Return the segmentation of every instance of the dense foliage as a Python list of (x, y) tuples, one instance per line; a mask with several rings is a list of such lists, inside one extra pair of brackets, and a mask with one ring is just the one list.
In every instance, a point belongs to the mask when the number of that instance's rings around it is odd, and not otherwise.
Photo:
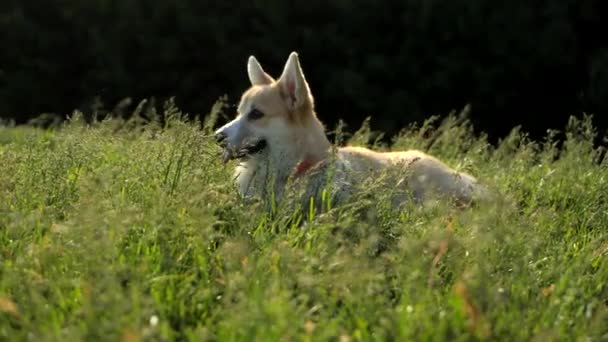
[[(58, 130), (0, 127), (0, 340), (186, 340), (405, 340), (553, 340), (600, 340), (608, 335), (608, 212), (606, 206), (608, 163), (591, 143), (595, 133), (588, 120), (570, 120), (564, 145), (558, 148), (550, 134), (543, 143), (534, 143), (516, 129), (497, 148), (472, 135), (471, 125), (450, 118), (438, 127), (429, 124), (404, 130), (395, 141), (395, 148), (426, 148), (456, 168), (469, 170), (496, 193), (496, 200), (462, 211), (442, 204), (396, 210), (389, 205), (385, 191), (370, 180), (367, 194), (355, 196), (341, 206), (303, 218), (299, 213), (280, 210), (266, 211), (240, 201), (231, 182), (231, 171), (218, 160), (218, 148), (209, 138), (210, 120), (201, 132), (200, 125), (187, 122), (169, 105), (166, 124), (139, 124), (137, 115), (129, 123), (115, 119), (86, 125), (78, 114)], [(365, 128), (350, 140), (365, 141)]]

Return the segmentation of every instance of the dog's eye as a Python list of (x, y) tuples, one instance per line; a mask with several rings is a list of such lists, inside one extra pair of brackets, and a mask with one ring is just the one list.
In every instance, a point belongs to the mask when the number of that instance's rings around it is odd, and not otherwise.
[(252, 120), (256, 120), (262, 118), (264, 115), (264, 113), (256, 109), (253, 109), (249, 112), (248, 117), (248, 118)]

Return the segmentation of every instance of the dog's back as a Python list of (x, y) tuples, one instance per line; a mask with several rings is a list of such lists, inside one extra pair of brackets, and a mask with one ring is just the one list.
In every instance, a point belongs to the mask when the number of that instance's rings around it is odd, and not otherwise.
[(461, 203), (469, 203), (477, 196), (483, 196), (484, 191), (475, 178), (467, 173), (457, 171), (451, 168), (438, 159), (418, 150), (412, 150), (396, 152), (377, 152), (361, 147), (343, 147), (339, 151), (343, 158), (349, 162), (353, 171), (367, 173), (390, 167), (397, 167), (402, 174), (416, 201), (422, 201), (434, 192), (450, 197)]

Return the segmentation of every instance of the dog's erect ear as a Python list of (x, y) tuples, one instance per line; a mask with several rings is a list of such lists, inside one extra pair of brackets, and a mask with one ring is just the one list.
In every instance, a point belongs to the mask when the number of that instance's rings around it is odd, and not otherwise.
[(310, 91), (299, 62), (298, 54), (296, 52), (292, 52), (289, 57), (284, 68), (284, 70), (278, 82), (280, 86), (288, 106), (291, 110), (295, 110), (311, 99)]
[(247, 70), (250, 81), (252, 85), (266, 85), (271, 84), (275, 80), (265, 72), (257, 60), (254, 56), (250, 56), (248, 60)]

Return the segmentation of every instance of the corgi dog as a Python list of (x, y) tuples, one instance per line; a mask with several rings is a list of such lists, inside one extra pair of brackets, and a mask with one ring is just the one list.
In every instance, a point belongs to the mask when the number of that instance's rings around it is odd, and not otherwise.
[(274, 196), (280, 197), (289, 179), (310, 177), (316, 171), (327, 169), (328, 160), (332, 160), (339, 164), (342, 184), (360, 182), (364, 178), (391, 167), (396, 168), (406, 179), (395, 180), (394, 187), (406, 187), (415, 202), (423, 202), (431, 192), (454, 199), (461, 204), (470, 203), (481, 188), (474, 176), (456, 171), (434, 157), (417, 150), (393, 152), (377, 152), (367, 148), (351, 146), (334, 148), (326, 136), (324, 127), (315, 113), (314, 99), (301, 67), (298, 54), (294, 51), (288, 57), (281, 76), (276, 80), (265, 72), (254, 56), (248, 58), (247, 71), (251, 87), (243, 93), (238, 105), (236, 118), (215, 131), (215, 138), (223, 148), (223, 163), (236, 159), (240, 161), (235, 170), (235, 177), (239, 192), (242, 196), (263, 195), (266, 188), (274, 191)]

